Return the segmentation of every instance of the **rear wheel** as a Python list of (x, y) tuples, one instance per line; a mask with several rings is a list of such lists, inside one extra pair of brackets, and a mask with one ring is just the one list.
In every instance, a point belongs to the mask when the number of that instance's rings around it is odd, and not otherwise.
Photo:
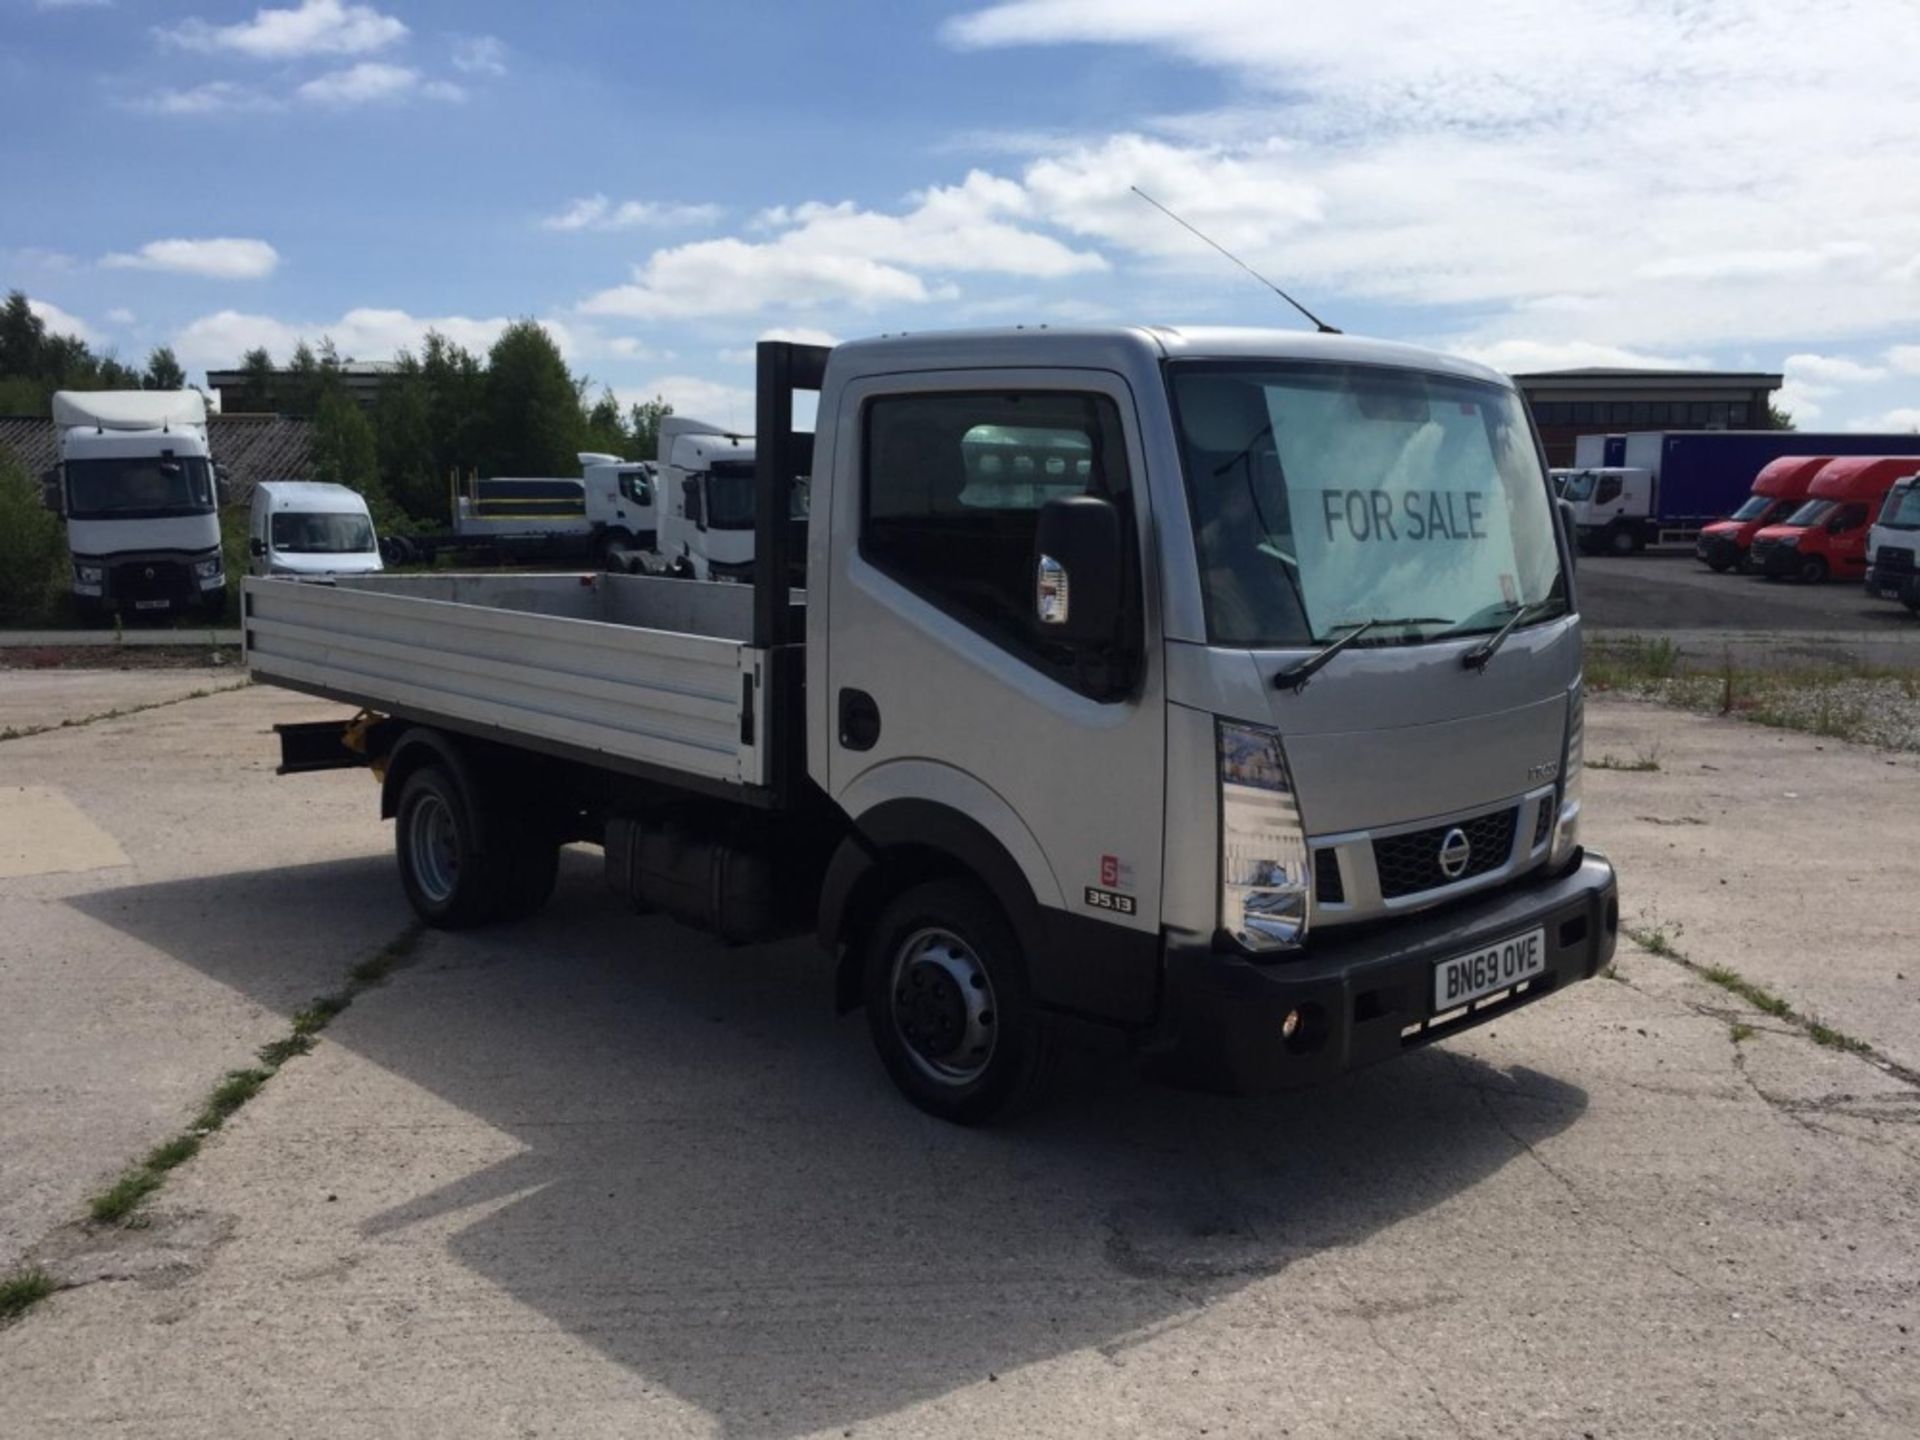
[(1610, 553), (1616, 556), (1625, 556), (1633, 554), (1641, 548), (1641, 542), (1637, 532), (1628, 526), (1621, 525), (1614, 528), (1609, 532), (1607, 539), (1607, 547)]
[(603, 533), (595, 542), (596, 567), (606, 572), (620, 574), (632, 574), (639, 570), (638, 549), (633, 537), (624, 530), (614, 530)]
[(1717, 556), (1706, 561), (1711, 570), (1716, 573), (1726, 573), (1732, 566), (1732, 562), (1723, 557)]
[(865, 965), (865, 1002), (872, 1039), (894, 1083), (914, 1104), (931, 1115), (960, 1124), (983, 1124), (1028, 1106), (1041, 1096), (1052, 1069), (1053, 1045), (1049, 1027), (1028, 994), (1024, 958), (1014, 931), (991, 898), (974, 883), (938, 880), (911, 888), (888, 905), (873, 930)]
[(1804, 584), (1822, 584), (1828, 577), (1829, 571), (1827, 562), (1821, 555), (1802, 556), (1796, 570), (1796, 579)]
[(560, 843), (555, 828), (536, 813), (507, 812), (500, 800), (472, 795), (447, 766), (431, 763), (412, 773), (403, 784), (396, 812), (396, 850), (403, 886), (413, 910), (430, 925), (447, 929), (469, 928), (496, 920), (525, 918), (539, 911), (549, 899), (556, 881)]

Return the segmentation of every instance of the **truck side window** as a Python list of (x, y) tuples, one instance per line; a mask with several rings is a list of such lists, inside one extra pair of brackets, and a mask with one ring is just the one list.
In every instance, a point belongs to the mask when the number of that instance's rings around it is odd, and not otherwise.
[(1622, 489), (1622, 483), (1619, 477), (1609, 475), (1600, 478), (1595, 499), (1596, 504), (1606, 503), (1618, 499)]
[(644, 470), (620, 471), (620, 489), (625, 498), (637, 505), (646, 505), (651, 503), (651, 495)]
[(1040, 636), (1033, 615), (1033, 550), (1040, 508), (1057, 496), (1092, 494), (1114, 499), (1122, 521), (1129, 572), (1124, 579), (1133, 649), (1138, 650), (1140, 586), (1129, 480), (1118, 408), (1105, 396), (1050, 391), (921, 394), (874, 398), (866, 409), (861, 553), (867, 561), (966, 625), (1077, 689), (1105, 697), (1117, 688), (1113, 674), (1087, 675), (1081, 657)]

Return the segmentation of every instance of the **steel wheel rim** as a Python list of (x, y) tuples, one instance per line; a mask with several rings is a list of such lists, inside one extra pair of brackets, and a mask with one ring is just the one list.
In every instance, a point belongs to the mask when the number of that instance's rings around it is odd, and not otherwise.
[(954, 932), (938, 926), (915, 931), (896, 950), (888, 982), (892, 1023), (912, 1064), (926, 1077), (943, 1086), (956, 1088), (975, 1083), (990, 1065), (997, 1045), (998, 1007), (990, 976), (970, 944)]
[(421, 796), (412, 808), (408, 834), (409, 852), (416, 881), (427, 900), (442, 904), (451, 898), (457, 886), (459, 867), (457, 833), (452, 809), (442, 797), (430, 793)]

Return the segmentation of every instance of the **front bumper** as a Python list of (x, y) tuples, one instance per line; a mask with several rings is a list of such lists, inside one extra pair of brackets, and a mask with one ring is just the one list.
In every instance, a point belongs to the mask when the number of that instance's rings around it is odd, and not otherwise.
[[(1910, 606), (1920, 604), (1920, 570), (1916, 570), (1911, 551), (1882, 546), (1876, 557), (1876, 562), (1869, 569), (1865, 578), (1865, 587), (1870, 596), (1898, 600)], [(1888, 550), (1895, 550), (1895, 558), (1889, 562)]]
[(1780, 578), (1796, 574), (1800, 568), (1801, 554), (1796, 544), (1780, 541), (1756, 541), (1750, 549), (1750, 560), (1753, 568), (1770, 577)]
[(1722, 568), (1729, 568), (1739, 564), (1742, 558), (1742, 551), (1739, 543), (1730, 536), (1702, 534), (1696, 541), (1696, 556), (1704, 563)]
[[(1315, 1083), (1469, 1029), (1598, 973), (1614, 952), (1619, 923), (1615, 873), (1605, 858), (1590, 852), (1560, 877), (1510, 887), (1475, 902), (1378, 926), (1350, 938), (1322, 931), (1306, 956), (1264, 963), (1200, 947), (1168, 947), (1165, 968), (1169, 1027), (1156, 1066), (1172, 1079), (1235, 1092), (1267, 1091)], [(1537, 927), (1546, 930), (1546, 969), (1519, 987), (1438, 1019), (1432, 1005), (1435, 964)], [(1283, 1020), (1296, 1009), (1302, 1017), (1293, 1038), (1283, 1038)]]

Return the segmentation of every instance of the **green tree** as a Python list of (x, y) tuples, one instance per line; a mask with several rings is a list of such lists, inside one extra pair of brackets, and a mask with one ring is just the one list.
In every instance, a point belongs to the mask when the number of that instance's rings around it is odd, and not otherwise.
[(485, 388), (487, 467), (494, 475), (567, 475), (576, 473), (586, 427), (576, 383), (551, 336), (533, 320), (521, 320), (507, 327), (490, 351)]
[(325, 373), (320, 358), (306, 341), (302, 340), (296, 346), (279, 386), (281, 407), (286, 413), (303, 416), (316, 416), (321, 398)]
[(1798, 429), (1792, 413), (1781, 408), (1770, 400), (1767, 404), (1764, 429), (1790, 431)]
[(476, 468), (482, 463), (486, 429), (485, 404), (486, 376), (476, 356), (437, 332), (429, 332), (424, 341), (420, 367), (427, 394), (429, 424), (432, 435), (436, 484), (445, 485), (451, 473)]
[(603, 389), (601, 397), (587, 413), (583, 441), (584, 447), (594, 451), (619, 455), (625, 458), (638, 458), (631, 454), (631, 437), (617, 401), (610, 389)]
[(630, 412), (629, 432), (631, 436), (632, 458), (653, 460), (657, 458), (660, 421), (673, 414), (673, 406), (657, 395), (652, 400), (633, 403)]
[(150, 390), (179, 390), (186, 387), (186, 375), (171, 348), (163, 345), (153, 350), (148, 360), (142, 383), (144, 388)]
[(386, 531), (400, 519), (381, 477), (377, 440), (374, 429), (364, 412), (339, 383), (322, 383), (319, 390), (311, 434), (312, 469), (315, 479), (346, 486), (364, 495), (378, 527)]
[(0, 449), (0, 622), (27, 623), (48, 619), (66, 588), (67, 551), (59, 519), (43, 507), (38, 486), (9, 452)]
[(28, 377), (38, 379), (43, 375), (43, 353), (48, 338), (43, 321), (33, 313), (24, 291), (12, 290), (0, 310), (0, 374), (9, 377)]
[(270, 354), (265, 347), (257, 347), (245, 353), (240, 367), (244, 376), (244, 392), (235, 408), (253, 412), (272, 412), (276, 407), (276, 370)]
[(449, 520), (447, 486), (436, 460), (429, 389), (422, 367), (412, 355), (403, 352), (398, 359), (398, 371), (382, 385), (372, 417), (377, 444), (379, 470), (396, 504), (413, 520), (443, 523)]

